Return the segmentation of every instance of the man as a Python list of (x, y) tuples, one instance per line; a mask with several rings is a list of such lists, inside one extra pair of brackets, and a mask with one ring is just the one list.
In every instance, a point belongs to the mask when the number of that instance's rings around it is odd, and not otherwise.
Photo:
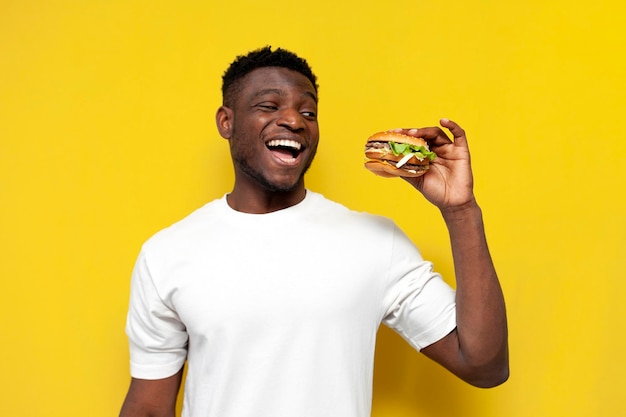
[(173, 416), (185, 360), (188, 364), (183, 409), (183, 417), (297, 417), (316, 416), (353, 417), (370, 415), (375, 335), (381, 322), (393, 328), (413, 346), (469, 383), (483, 388), (498, 385), (508, 379), (507, 328), (503, 297), (486, 243), (481, 212), (474, 198), (468, 148), (464, 132), (456, 123), (442, 118), (441, 125), (452, 133), (453, 141), (438, 127), (403, 130), (407, 134), (425, 138), (438, 156), (425, 176), (407, 180), (440, 210), (449, 229), (458, 289), (453, 292), (391, 220), (349, 210), (305, 188), (304, 176), (313, 159), (318, 145), (317, 82), (306, 61), (287, 51), (267, 47), (237, 58), (223, 76), (223, 104), (215, 114), (218, 131), (229, 142), (235, 173), (233, 192), (210, 203), (150, 239), (143, 247), (133, 273), (127, 328), (131, 350), (131, 384), (120, 416)]

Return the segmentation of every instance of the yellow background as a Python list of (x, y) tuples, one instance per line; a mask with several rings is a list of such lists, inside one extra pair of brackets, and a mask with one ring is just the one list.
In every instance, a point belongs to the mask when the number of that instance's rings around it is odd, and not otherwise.
[(395, 127), (434, 125), (441, 116), (458, 121), (468, 131), (476, 178), (476, 192), (485, 215), (489, 241), (508, 301), (512, 375), (505, 385), (488, 391), (469, 387), (413, 351), (388, 329), (381, 329), (377, 354), (373, 416), (378, 417), (430, 416), (452, 417), (623, 416), (626, 289), (624, 266), (626, 256), (624, 116), (626, 112), (624, 1), (483, 1), (289, 2), (157, 0), (28, 1), (0, 0), (0, 210), (1, 344), (0, 415), (26, 417), (109, 416), (117, 414), (129, 381), (127, 343), (124, 332), (130, 272), (141, 243), (158, 230), (231, 189), (232, 175), (225, 141), (218, 137), (214, 124), (222, 72), (234, 56), (267, 44), (289, 48), (307, 58), (320, 80), (321, 145), (306, 185), (351, 207), (394, 217), (449, 281), (453, 282), (447, 235), (439, 213), (403, 182), (374, 177), (362, 168), (362, 145), (370, 132)]

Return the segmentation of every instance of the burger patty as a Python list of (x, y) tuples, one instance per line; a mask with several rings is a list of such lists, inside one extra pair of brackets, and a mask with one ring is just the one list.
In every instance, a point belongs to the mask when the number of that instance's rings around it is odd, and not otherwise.
[[(410, 170), (419, 171), (423, 170), (427, 170), (429, 166), (428, 164), (416, 164), (406, 163), (399, 168), (399, 169)], [(380, 158), (379, 160), (387, 163), (394, 166), (395, 167), (397, 163), (397, 161), (388, 159)]]
[(377, 149), (381, 149), (391, 151), (391, 149), (388, 142), (376, 141), (371, 141), (373, 142), (368, 142), (366, 145), (366, 149), (370, 149), (372, 148)]

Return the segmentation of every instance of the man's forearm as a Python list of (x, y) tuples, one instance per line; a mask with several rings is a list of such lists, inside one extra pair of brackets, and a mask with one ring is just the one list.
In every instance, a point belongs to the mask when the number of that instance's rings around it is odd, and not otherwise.
[(507, 323), (504, 300), (500, 284), (487, 246), (481, 210), (474, 200), (463, 207), (442, 211), (450, 235), (457, 285), (457, 329), (460, 352), (466, 365), (483, 373), (496, 375), (495, 379), (508, 377)]

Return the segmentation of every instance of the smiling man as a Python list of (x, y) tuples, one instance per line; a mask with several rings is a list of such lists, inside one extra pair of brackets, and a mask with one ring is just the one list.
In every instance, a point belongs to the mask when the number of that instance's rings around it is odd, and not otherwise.
[(442, 118), (441, 124), (452, 133), (453, 141), (438, 126), (402, 131), (426, 139), (437, 156), (425, 176), (406, 180), (439, 208), (449, 230), (454, 260), (457, 291), (449, 287), (392, 220), (348, 209), (304, 187), (304, 176), (315, 156), (319, 138), (317, 115), (317, 81), (306, 61), (288, 51), (266, 47), (237, 58), (223, 76), (223, 104), (216, 113), (217, 129), (229, 143), (236, 178), (232, 191), (150, 238), (143, 246), (133, 272), (127, 328), (130, 344), (132, 381), (120, 416), (174, 416), (185, 362), (188, 366), (183, 405), (183, 417), (364, 417), (370, 415), (375, 339), (381, 322), (397, 331), (408, 343), (467, 382), (480, 387), (492, 387), (508, 379), (507, 326), (503, 297), (486, 243), (481, 212), (474, 197), (468, 147), (464, 131), (455, 123)]

